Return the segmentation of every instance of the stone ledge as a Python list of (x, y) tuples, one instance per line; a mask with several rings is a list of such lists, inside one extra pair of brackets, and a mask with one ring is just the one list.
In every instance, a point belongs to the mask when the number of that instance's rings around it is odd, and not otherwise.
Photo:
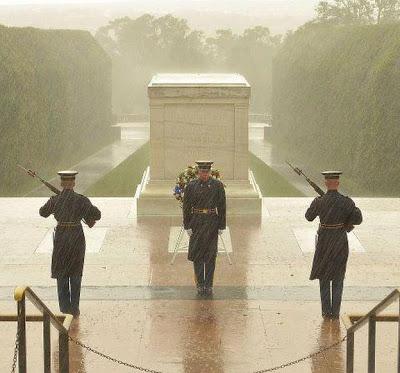
[[(182, 211), (172, 194), (175, 180), (151, 180), (142, 191), (137, 201), (137, 212), (138, 216), (152, 216), (156, 215), (173, 216), (182, 216)], [(253, 186), (248, 180), (223, 180), (226, 185), (227, 209), (227, 214), (231, 216), (244, 215), (254, 215), (261, 216), (262, 200)]]
[(203, 87), (190, 86), (180, 87), (173, 86), (169, 87), (148, 87), (148, 98), (204, 98), (208, 100), (215, 98), (240, 98), (249, 99), (250, 95), (250, 87), (240, 87), (230, 86), (226, 87), (222, 86), (218, 87), (219, 86), (209, 87), (211, 86)]

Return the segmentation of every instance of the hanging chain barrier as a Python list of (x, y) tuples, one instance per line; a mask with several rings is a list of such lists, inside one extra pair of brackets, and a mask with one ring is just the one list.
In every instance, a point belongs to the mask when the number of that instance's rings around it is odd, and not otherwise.
[[(346, 340), (347, 336), (344, 336), (342, 339), (315, 352), (298, 359), (270, 368), (253, 372), (256, 373), (265, 373), (275, 371), (291, 366), (295, 365), (304, 361), (312, 358), (322, 353), (332, 349), (342, 344)], [(139, 371), (151, 373), (162, 373), (162, 372), (138, 366), (131, 363), (125, 362), (105, 354), (81, 342), (70, 336), (69, 337), (70, 340), (77, 345), (101, 357), (111, 361), (120, 365), (126, 366), (135, 369)]]
[(265, 373), (275, 371), (291, 366), (295, 365), (309, 359), (311, 359), (316, 356), (322, 353), (332, 349), (340, 345), (346, 340), (347, 336), (344, 336), (342, 339), (336, 342), (317, 351), (308, 355), (293, 361), (282, 364), (281, 365), (266, 369), (257, 371), (253, 373)]
[(15, 341), (15, 345), (14, 349), (13, 360), (11, 369), (11, 373), (15, 373), (17, 365), (17, 358), (19, 347), (19, 334), (17, 330)]
[(77, 340), (69, 335), (68, 336), (69, 340), (70, 340), (77, 345), (103, 358), (113, 362), (117, 364), (132, 368), (139, 371), (151, 373), (162, 373), (162, 372), (142, 367), (126, 362), (123, 361), (105, 354)]
[[(139, 371), (150, 373), (163, 373), (160, 371), (158, 371), (132, 364), (118, 359), (101, 352), (91, 347), (68, 335), (69, 340), (88, 351), (97, 355), (102, 358), (106, 359), (119, 365), (129, 367)], [(278, 366), (256, 371), (253, 373), (264, 373), (281, 370), (287, 367), (295, 365), (312, 358), (336, 347), (342, 344), (346, 340), (347, 336), (344, 336), (342, 339), (317, 351), (298, 359), (282, 364)], [(15, 373), (17, 364), (17, 358), (19, 346), (19, 336), (17, 331), (14, 351), (11, 373)]]

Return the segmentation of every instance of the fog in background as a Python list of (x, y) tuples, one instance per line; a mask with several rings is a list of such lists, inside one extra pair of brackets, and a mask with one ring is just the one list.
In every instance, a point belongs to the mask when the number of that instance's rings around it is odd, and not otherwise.
[(160, 72), (237, 72), (243, 74), (253, 87), (252, 110), (259, 112), (269, 111), (271, 90), (271, 66), (274, 49), (279, 42), (281, 36), (309, 21), (315, 16), (316, 0), (141, 0), (121, 1), (99, 0), (0, 0), (0, 25), (22, 27), (29, 26), (47, 29), (78, 29), (90, 31), (111, 57), (113, 64), (113, 110), (115, 114), (147, 111), (146, 87), (153, 74)]
[[(33, 163), (45, 173), (61, 167), (61, 148), (65, 155), (71, 153), (65, 140), (79, 138), (82, 144), (93, 143), (93, 135), (81, 136), (91, 120), (93, 132), (103, 134), (95, 144), (98, 149), (115, 138), (108, 131), (112, 123), (125, 114), (144, 114), (148, 111), (147, 86), (153, 74), (164, 72), (231, 72), (243, 74), (252, 87), (250, 112), (260, 114), (272, 114), (272, 127), (268, 139), (282, 159), (294, 159), (298, 165), (307, 165), (307, 170), (342, 169), (347, 190), (357, 196), (398, 196), (400, 179), (398, 162), (392, 161), (399, 159), (400, 118), (400, 0), (325, 0), (319, 1), (307, 0), (157, 0), (120, 2), (87, 0), (83, 3), (33, 0), (37, 4), (23, 4), (23, 0), (0, 0), (0, 24), (7, 26), (33, 26), (37, 28), (70, 29), (53, 31), (0, 26), (0, 50), (2, 93), (0, 124), (0, 158), (4, 165), (2, 174), (10, 181), (3, 194), (10, 195), (29, 186), (18, 179), (15, 163)], [(86, 151), (78, 156), (84, 157), (96, 150), (81, 146)]]
[(124, 16), (135, 18), (145, 13), (151, 13), (158, 16), (170, 13), (188, 20), (190, 27), (211, 33), (220, 28), (230, 28), (236, 32), (240, 32), (247, 28), (257, 25), (267, 26), (274, 33), (284, 33), (288, 30), (296, 28), (311, 19), (314, 15), (314, 9), (318, 2), (314, 0), (161, 0), (101, 1), (87, 1), (27, 0), (0, 0), (0, 23), (9, 26), (30, 26), (44, 28), (65, 28), (84, 29), (93, 32), (113, 19)]

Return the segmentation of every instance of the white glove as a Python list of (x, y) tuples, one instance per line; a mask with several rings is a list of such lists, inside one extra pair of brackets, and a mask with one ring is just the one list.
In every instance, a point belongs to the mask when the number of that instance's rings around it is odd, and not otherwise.
[(190, 228), (186, 230), (187, 233), (189, 237), (192, 235), (192, 229)]
[(223, 235), (222, 234), (224, 230), (223, 229), (219, 229), (218, 232), (219, 235)]

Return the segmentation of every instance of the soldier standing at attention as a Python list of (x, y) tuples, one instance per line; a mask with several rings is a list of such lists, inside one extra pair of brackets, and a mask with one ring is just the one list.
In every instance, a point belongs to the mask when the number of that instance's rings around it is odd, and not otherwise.
[(218, 235), (221, 234), (226, 227), (226, 200), (224, 186), (222, 182), (210, 176), (211, 165), (214, 163), (210, 161), (197, 161), (198, 169), (198, 179), (190, 181), (184, 190), (183, 205), (183, 220), (184, 228), (190, 237), (188, 255), (188, 259), (193, 262), (198, 295), (212, 296), (212, 291), (218, 245)]
[(347, 230), (354, 225), (362, 224), (362, 214), (351, 198), (344, 196), (338, 192), (339, 184), (339, 176), (343, 173), (340, 171), (325, 171), (321, 173), (325, 176), (325, 184), (327, 188), (326, 194), (321, 197), (315, 198), (305, 215), (307, 221), (313, 221), (318, 215), (320, 220), (316, 250), (314, 256), (310, 280), (319, 279), (322, 310), (322, 314), (323, 318), (327, 318), (338, 319), (339, 317), (344, 281), (349, 250), (347, 235)]
[(52, 213), (57, 221), (57, 225), (53, 237), (53, 249), (51, 271), (51, 277), (57, 279), (57, 285), (59, 305), (61, 312), (71, 314), (76, 317), (80, 315), (79, 306), (81, 283), (85, 253), (85, 238), (81, 222), (82, 218), (90, 228), (94, 226), (95, 222), (101, 218), (101, 214), (99, 209), (91, 204), (90, 200), (86, 197), (77, 193), (74, 191), (76, 171), (60, 171), (62, 192), (50, 198), (45, 205), (40, 208), (39, 212), (42, 217), (49, 217)]

